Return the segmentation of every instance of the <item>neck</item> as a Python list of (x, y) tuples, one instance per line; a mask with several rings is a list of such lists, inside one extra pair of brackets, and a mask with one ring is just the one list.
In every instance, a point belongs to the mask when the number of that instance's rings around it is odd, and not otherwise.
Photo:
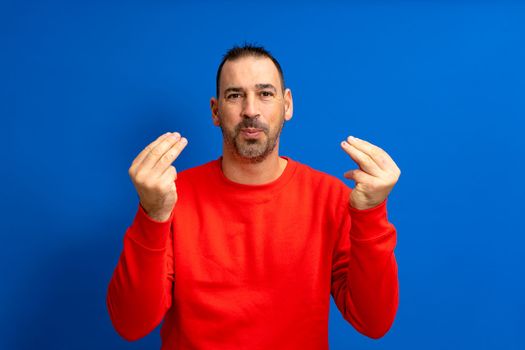
[(226, 151), (227, 149), (223, 144), (222, 170), (225, 176), (230, 180), (236, 183), (254, 185), (263, 184), (271, 182), (277, 179), (284, 171), (287, 163), (286, 159), (279, 157), (278, 152), (278, 144), (275, 148), (265, 159), (257, 163), (252, 163), (242, 158), (237, 156), (231, 152)]

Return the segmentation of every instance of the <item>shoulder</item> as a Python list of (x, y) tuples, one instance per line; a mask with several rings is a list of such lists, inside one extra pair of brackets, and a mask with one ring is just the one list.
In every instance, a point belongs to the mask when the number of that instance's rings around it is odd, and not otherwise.
[(299, 162), (295, 160), (291, 160), (296, 163), (297, 173), (300, 176), (305, 177), (311, 180), (328, 184), (332, 186), (341, 187), (346, 187), (345, 183), (335, 176), (327, 173), (323, 171), (315, 169), (312, 167), (303, 163)]
[(346, 217), (349, 196), (352, 190), (347, 184), (335, 176), (319, 170), (315, 169), (310, 166), (297, 162), (295, 178), (297, 179), (302, 196), (312, 196), (317, 211), (326, 213), (335, 222), (340, 222), (342, 217)]
[(292, 160), (295, 164), (296, 170), (296, 177), (298, 181), (308, 183), (315, 188), (317, 193), (330, 193), (337, 196), (340, 195), (344, 196), (352, 190), (341, 180), (335, 176), (314, 168), (298, 161)]
[(197, 176), (203, 174), (205, 174), (213, 170), (217, 165), (218, 160), (214, 159), (203, 164), (199, 165), (183, 170), (178, 173), (178, 176), (186, 177)]
[(220, 167), (217, 159), (215, 159), (203, 164), (186, 169), (178, 172), (176, 181), (178, 186), (185, 185), (183, 186), (194, 184), (201, 184), (205, 182), (209, 181), (210, 177), (214, 176), (214, 175)]

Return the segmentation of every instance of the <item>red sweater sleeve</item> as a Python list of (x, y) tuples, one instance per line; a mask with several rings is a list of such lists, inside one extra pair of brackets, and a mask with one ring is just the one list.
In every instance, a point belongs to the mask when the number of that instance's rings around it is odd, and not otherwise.
[(124, 247), (109, 284), (106, 301), (111, 320), (118, 333), (127, 340), (136, 340), (150, 333), (162, 320), (172, 302), (173, 274), (173, 256), (171, 224), (173, 215), (165, 222), (158, 222), (151, 219), (140, 206), (132, 224), (127, 230), (124, 237)]
[(341, 229), (341, 235), (334, 251), (333, 262), (331, 292), (335, 302), (343, 317), (361, 333), (372, 338), (380, 338), (389, 330), (394, 320), (398, 305), (398, 286), (397, 265), (394, 253), (396, 242), (396, 231), (394, 227), (387, 219), (386, 200), (375, 207), (363, 210), (358, 210), (346, 204), (345, 213)]

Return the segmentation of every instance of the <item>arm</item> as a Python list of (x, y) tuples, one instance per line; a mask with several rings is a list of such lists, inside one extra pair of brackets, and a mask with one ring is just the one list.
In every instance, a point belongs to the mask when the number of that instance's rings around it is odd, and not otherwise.
[(107, 307), (114, 326), (118, 333), (127, 340), (136, 340), (146, 335), (159, 324), (172, 303), (173, 271), (173, 254), (171, 225), (175, 206), (178, 199), (175, 182), (177, 173), (175, 167), (170, 165), (179, 155), (187, 144), (187, 140), (176, 133), (166, 133), (146, 147), (134, 160), (129, 170), (129, 174), (140, 198), (140, 206), (133, 222), (126, 232), (124, 239), (124, 247), (109, 285), (107, 295)]
[(397, 266), (394, 254), (394, 249), (396, 242), (396, 231), (393, 225), (387, 221), (386, 200), (376, 207), (360, 210), (347, 206), (341, 229), (341, 235), (334, 249), (331, 292), (335, 302), (343, 317), (361, 333), (372, 338), (380, 338), (389, 330), (393, 322), (398, 306), (398, 287)]
[(394, 249), (396, 242), (396, 230), (387, 220), (386, 204), (387, 196), (397, 182), (401, 172), (390, 156), (382, 149), (366, 141), (349, 136), (341, 145), (344, 151), (358, 164), (359, 168), (346, 172), (345, 177), (355, 181), (355, 188), (342, 201), (347, 213), (339, 216), (342, 222), (341, 236), (335, 251), (334, 260), (332, 294), (344, 317), (360, 332), (373, 338), (382, 337), (392, 325), (398, 307), (398, 289), (397, 266), (394, 254)]
[(144, 211), (140, 205), (133, 222), (126, 232), (124, 238), (124, 247), (108, 287), (106, 302), (111, 320), (118, 333), (127, 340), (136, 340), (150, 333), (162, 320), (166, 312), (170, 308), (173, 284), (173, 254), (172, 245), (171, 218), (165, 222), (159, 222), (151, 219)]

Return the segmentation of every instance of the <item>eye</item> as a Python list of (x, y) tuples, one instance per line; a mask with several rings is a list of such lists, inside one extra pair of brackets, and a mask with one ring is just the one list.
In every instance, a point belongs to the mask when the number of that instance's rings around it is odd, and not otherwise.
[(274, 96), (273, 92), (269, 91), (261, 91), (261, 93), (260, 93), (263, 98), (267, 98), (272, 97)]
[(241, 98), (241, 94), (239, 93), (230, 93), (232, 94), (228, 94), (226, 98), (230, 100), (239, 98), (240, 96)]

